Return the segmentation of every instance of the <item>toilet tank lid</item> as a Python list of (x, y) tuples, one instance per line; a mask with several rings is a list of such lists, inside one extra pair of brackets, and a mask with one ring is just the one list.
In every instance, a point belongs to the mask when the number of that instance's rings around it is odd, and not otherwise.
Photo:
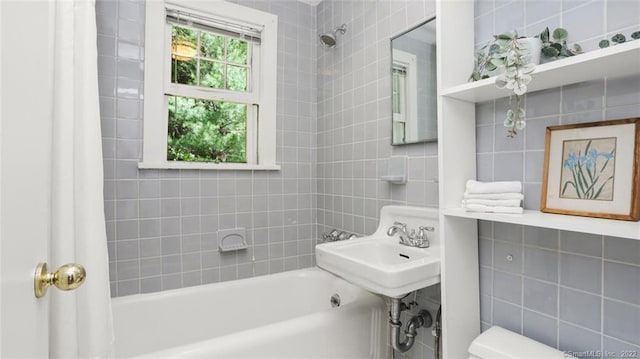
[(505, 329), (498, 326), (494, 326), (484, 332), (473, 341), (469, 348), (469, 354), (475, 357), (486, 359), (560, 359), (573, 358), (570, 355), (528, 338)]

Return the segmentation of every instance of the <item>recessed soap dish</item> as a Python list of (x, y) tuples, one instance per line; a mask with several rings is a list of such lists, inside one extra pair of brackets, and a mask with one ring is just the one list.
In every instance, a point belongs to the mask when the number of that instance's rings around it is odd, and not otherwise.
[(407, 156), (393, 156), (389, 158), (387, 165), (387, 174), (380, 177), (381, 180), (387, 181), (393, 184), (405, 184), (407, 181)]
[(387, 175), (385, 176), (381, 176), (380, 179), (386, 181), (387, 181), (393, 184), (402, 184), (406, 183), (406, 176), (402, 175), (395, 175), (397, 176), (391, 175)]
[(218, 231), (219, 245), (219, 251), (223, 252), (239, 250), (247, 248), (246, 235), (246, 228), (233, 228), (235, 229), (220, 230)]

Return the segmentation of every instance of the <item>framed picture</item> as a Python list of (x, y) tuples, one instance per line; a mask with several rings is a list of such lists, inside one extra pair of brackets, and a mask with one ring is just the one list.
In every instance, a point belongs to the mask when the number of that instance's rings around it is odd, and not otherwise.
[(541, 212), (637, 221), (640, 219), (639, 203), (640, 191), (640, 118), (628, 119), (547, 127), (541, 205)]

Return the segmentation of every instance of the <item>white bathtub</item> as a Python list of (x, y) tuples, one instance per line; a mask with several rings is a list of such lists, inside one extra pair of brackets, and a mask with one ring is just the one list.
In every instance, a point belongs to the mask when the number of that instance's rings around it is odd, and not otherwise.
[[(113, 309), (117, 357), (231, 358), (387, 358), (387, 312), (382, 299), (316, 268), (311, 268), (265, 276), (154, 293), (113, 298)], [(335, 293), (340, 295), (341, 305), (333, 309), (329, 298)]]

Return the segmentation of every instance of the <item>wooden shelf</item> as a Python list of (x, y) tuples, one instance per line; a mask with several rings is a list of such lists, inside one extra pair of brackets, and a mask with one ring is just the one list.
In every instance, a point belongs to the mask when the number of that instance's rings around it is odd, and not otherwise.
[(461, 208), (444, 209), (444, 215), (454, 217), (476, 219), (540, 227), (593, 234), (628, 238), (640, 240), (640, 222), (635, 222), (585, 217), (553, 214), (543, 213), (539, 211), (531, 210), (525, 210), (523, 214), (504, 214), (488, 213), (468, 212)]
[[(536, 66), (531, 83), (528, 86), (528, 93), (532, 92), (607, 77), (622, 77), (640, 73), (640, 39), (626, 43), (592, 51), (582, 54)], [(482, 102), (509, 96), (511, 90), (500, 89), (495, 86), (495, 77), (456, 86), (443, 90), (442, 95), (448, 97), (475, 103)]]

